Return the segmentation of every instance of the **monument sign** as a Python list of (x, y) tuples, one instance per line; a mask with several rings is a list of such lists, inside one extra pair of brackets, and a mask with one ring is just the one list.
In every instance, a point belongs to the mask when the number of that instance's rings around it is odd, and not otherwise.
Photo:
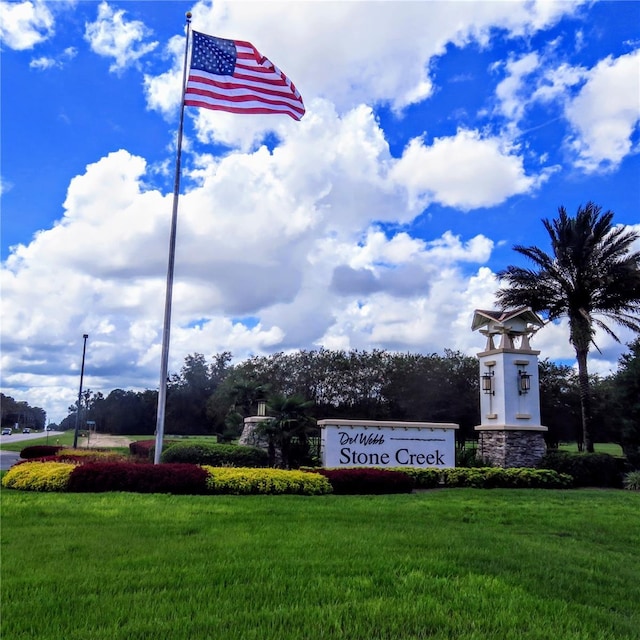
[(318, 425), (321, 429), (322, 465), (330, 468), (363, 467), (394, 468), (392, 467), (441, 468), (455, 467), (455, 431), (459, 428), (457, 424), (443, 423), (377, 421), (333, 419), (318, 420)]

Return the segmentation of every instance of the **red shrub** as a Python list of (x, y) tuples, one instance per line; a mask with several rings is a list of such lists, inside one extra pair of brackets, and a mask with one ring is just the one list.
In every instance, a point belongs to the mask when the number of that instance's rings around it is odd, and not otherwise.
[(410, 493), (414, 487), (414, 481), (410, 476), (398, 471), (368, 468), (350, 468), (346, 469), (314, 469), (314, 471), (323, 475), (329, 479), (335, 494), (378, 494), (401, 493)]
[(74, 468), (69, 481), (68, 492), (92, 492), (125, 491), (143, 493), (202, 494), (207, 493), (206, 480), (208, 476), (207, 471), (196, 465), (175, 463), (156, 465), (132, 463), (127, 462), (111, 463), (90, 462)]
[[(129, 444), (129, 449), (132, 456), (146, 459), (150, 459), (155, 448), (155, 439), (148, 440), (135, 441)], [(175, 441), (164, 440), (164, 448), (166, 448), (175, 442)]]
[(26, 459), (40, 458), (50, 456), (55, 456), (57, 452), (63, 448), (62, 446), (52, 445), (31, 445), (33, 446), (28, 446), (21, 450), (20, 455), (21, 458)]

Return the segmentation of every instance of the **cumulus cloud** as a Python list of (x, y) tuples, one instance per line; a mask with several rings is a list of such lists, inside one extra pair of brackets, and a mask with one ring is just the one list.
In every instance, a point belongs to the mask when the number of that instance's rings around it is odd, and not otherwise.
[(577, 164), (587, 172), (615, 169), (630, 152), (638, 152), (633, 147), (633, 135), (637, 130), (640, 123), (640, 49), (617, 58), (608, 57), (600, 62), (586, 74), (586, 82), (577, 95), (566, 106), (566, 116), (575, 131), (569, 142), (570, 146), (577, 156)]
[(9, 2), (3, 0), (0, 4), (0, 12), (2, 16), (0, 23), (0, 38), (9, 48), (19, 50), (30, 49), (39, 43), (48, 39), (54, 32), (54, 18), (46, 2), (41, 0), (18, 2)]
[(616, 58), (609, 56), (590, 69), (564, 62), (553, 64), (554, 58), (552, 54), (533, 52), (495, 67), (505, 70), (505, 77), (496, 87), (497, 111), (507, 119), (506, 131), (513, 140), (520, 136), (519, 125), (527, 111), (537, 103), (558, 103), (564, 117), (571, 127), (571, 133), (564, 142), (575, 161), (575, 166), (587, 173), (613, 171), (628, 156), (637, 152), (637, 144), (633, 143), (640, 121), (640, 48)]
[[(409, 219), (406, 190), (388, 175), (389, 156), (384, 137), (369, 108), (359, 107), (341, 118), (330, 108), (302, 123), (298, 136), (290, 136), (272, 151), (264, 147), (219, 158), (196, 157), (186, 172), (188, 186), (180, 200), (174, 293), (171, 370), (178, 370), (185, 352), (233, 350), (237, 358), (272, 350), (324, 344), (360, 347), (365, 339), (390, 347), (418, 348), (446, 338), (421, 325), (432, 321), (434, 303), (447, 324), (461, 313), (447, 296), (469, 304), (474, 298), (459, 263), (480, 264), (491, 255), (492, 241), (485, 237), (462, 238), (449, 233), (428, 242), (401, 231), (389, 235), (371, 221), (380, 220), (401, 224)], [(30, 244), (17, 246), (2, 267), (3, 299), (13, 301), (2, 308), (3, 354), (10, 366), (3, 385), (7, 388), (32, 383), (40, 362), (57, 381), (75, 376), (77, 335), (90, 334), (87, 384), (93, 388), (155, 385), (163, 308), (171, 196), (145, 187), (146, 160), (120, 149), (91, 164), (69, 183), (63, 216), (53, 228), (39, 232)], [(371, 273), (375, 285), (373, 299), (362, 301), (362, 284), (351, 283), (353, 273)]]
[(480, 132), (460, 129), (454, 137), (436, 138), (431, 145), (426, 145), (422, 139), (412, 140), (392, 170), (392, 175), (408, 189), (412, 203), (420, 209), (433, 202), (467, 211), (475, 208), (496, 205), (514, 195), (530, 192), (548, 177), (549, 170), (538, 175), (527, 175), (522, 158), (508, 141), (495, 137), (483, 137)]
[(98, 8), (98, 15), (96, 21), (85, 24), (85, 38), (94, 52), (101, 56), (115, 58), (110, 67), (110, 71), (119, 72), (132, 65), (136, 64), (139, 59), (157, 47), (158, 41), (144, 42), (151, 35), (151, 31), (140, 21), (126, 21), (124, 10), (113, 10), (107, 2), (101, 2)]
[[(380, 2), (308, 3), (278, 2), (272, 3), (214, 2), (202, 0), (193, 6), (193, 22), (202, 31), (223, 37), (248, 39), (291, 78), (303, 95), (330, 101), (342, 115), (360, 104), (387, 104), (399, 115), (410, 105), (429, 99), (438, 87), (431, 71), (433, 61), (445, 53), (448, 45), (462, 46), (474, 41), (486, 45), (493, 30), (502, 28), (515, 36), (535, 33), (576, 10), (583, 0), (553, 3), (537, 0), (533, 2), (421, 3), (403, 3), (401, 10), (389, 10), (389, 3)], [(194, 114), (200, 139), (220, 142), (244, 148), (261, 137), (266, 126), (263, 119), (246, 117), (240, 122), (231, 115), (200, 110)], [(180, 76), (184, 39), (179, 38), (169, 45), (172, 68), (160, 76), (146, 76), (145, 82), (149, 107), (168, 114), (180, 104)], [(313, 114), (314, 105), (306, 101), (308, 118)]]

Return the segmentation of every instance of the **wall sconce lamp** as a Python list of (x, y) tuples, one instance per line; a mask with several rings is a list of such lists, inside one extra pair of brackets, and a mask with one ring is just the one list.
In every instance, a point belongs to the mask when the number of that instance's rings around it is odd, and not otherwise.
[(518, 382), (518, 390), (520, 396), (526, 394), (530, 391), (531, 385), (531, 375), (526, 373), (525, 369), (520, 369), (518, 372), (519, 377)]
[(486, 394), (495, 395), (495, 391), (493, 389), (493, 380), (494, 374), (493, 370), (489, 370), (483, 374), (482, 373), (481, 379), (481, 383), (482, 391)]

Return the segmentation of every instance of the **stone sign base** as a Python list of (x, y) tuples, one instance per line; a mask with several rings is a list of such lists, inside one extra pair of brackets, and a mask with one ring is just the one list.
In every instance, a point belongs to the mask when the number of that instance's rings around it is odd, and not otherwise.
[(547, 430), (546, 426), (535, 429), (520, 430), (514, 429), (484, 429), (480, 427), (476, 427), (479, 436), (478, 449), (478, 456), (494, 465), (504, 468), (527, 467), (536, 467), (546, 452), (546, 445), (543, 434)]

